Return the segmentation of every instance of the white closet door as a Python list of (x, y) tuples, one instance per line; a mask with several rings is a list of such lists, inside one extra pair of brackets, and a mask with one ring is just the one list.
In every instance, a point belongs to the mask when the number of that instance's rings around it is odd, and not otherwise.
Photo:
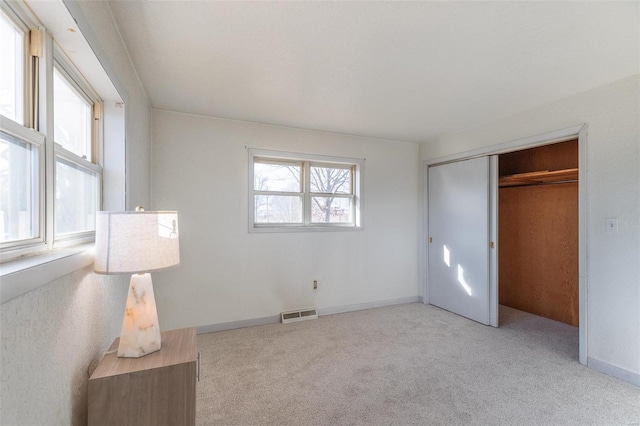
[(429, 303), (486, 325), (498, 320), (490, 317), (490, 277), (489, 273), (490, 227), (491, 214), (496, 214), (490, 211), (490, 162), (488, 156), (429, 167), (428, 172), (428, 221), (429, 228), (428, 291)]

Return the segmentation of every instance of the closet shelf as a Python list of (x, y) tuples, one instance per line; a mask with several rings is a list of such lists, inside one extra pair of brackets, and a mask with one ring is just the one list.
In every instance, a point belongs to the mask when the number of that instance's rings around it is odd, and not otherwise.
[(570, 169), (567, 169), (551, 171), (539, 171), (515, 174), (513, 175), (503, 176), (499, 178), (499, 187), (519, 186), (528, 185), (535, 185), (552, 183), (573, 182), (578, 181), (578, 168), (574, 168)]

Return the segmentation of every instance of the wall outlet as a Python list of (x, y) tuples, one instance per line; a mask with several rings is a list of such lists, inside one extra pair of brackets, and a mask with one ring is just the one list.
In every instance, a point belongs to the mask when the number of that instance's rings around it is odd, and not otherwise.
[(606, 232), (618, 232), (618, 219), (616, 218), (607, 218), (606, 221)]
[(314, 280), (313, 283), (313, 289), (316, 290), (318, 286), (318, 284), (317, 280)]

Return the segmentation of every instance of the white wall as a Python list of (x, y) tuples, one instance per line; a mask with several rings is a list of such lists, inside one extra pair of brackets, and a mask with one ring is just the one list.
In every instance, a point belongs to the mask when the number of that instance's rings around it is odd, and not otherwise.
[(91, 266), (70, 274), (0, 306), (0, 320), (2, 337), (1, 356), (1, 410), (0, 422), (4, 425), (79, 425), (87, 423), (87, 395), (88, 367), (95, 360), (100, 358), (114, 337), (119, 334), (128, 280), (119, 276), (108, 278), (94, 274)]
[[(446, 136), (421, 147), (420, 158), (424, 160), (441, 157), (539, 134), (584, 123), (588, 124), (586, 189), (587, 243), (587, 311), (587, 356), (591, 359), (622, 369), (631, 374), (631, 381), (640, 382), (640, 74), (617, 82), (482, 126)], [(615, 217), (619, 218), (619, 233), (605, 233), (605, 218)]]
[[(87, 423), (87, 386), (89, 365), (100, 357), (120, 331), (129, 277), (107, 277), (94, 274), (90, 266), (54, 280), (46, 285), (0, 305), (0, 332), (1, 336), (0, 369), (0, 425), (81, 425)], [(124, 47), (111, 19), (111, 15), (106, 2), (70, 3), (70, 7), (83, 33), (88, 32), (88, 40), (108, 73), (118, 82), (117, 86), (127, 104), (126, 117), (127, 159), (127, 205), (149, 204), (150, 110), (147, 100), (130, 63)]]
[[(285, 310), (314, 306), (320, 309), (418, 296), (417, 234), (418, 214), (418, 148), (416, 144), (386, 141), (153, 110), (153, 151), (152, 185), (154, 209), (177, 210), (179, 214), (181, 266), (154, 274), (154, 286), (162, 329), (207, 325), (273, 316)], [(365, 231), (249, 234), (247, 220), (248, 156), (246, 147), (326, 155), (366, 158), (364, 182), (365, 202)], [(312, 289), (312, 280), (319, 280), (318, 291)]]

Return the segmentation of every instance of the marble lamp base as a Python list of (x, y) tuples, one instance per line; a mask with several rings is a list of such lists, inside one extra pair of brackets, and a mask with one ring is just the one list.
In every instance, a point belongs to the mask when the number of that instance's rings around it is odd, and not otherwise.
[(151, 276), (148, 272), (142, 274), (133, 274), (131, 278), (122, 327), (118, 350), (118, 357), (138, 358), (161, 349), (161, 337)]

